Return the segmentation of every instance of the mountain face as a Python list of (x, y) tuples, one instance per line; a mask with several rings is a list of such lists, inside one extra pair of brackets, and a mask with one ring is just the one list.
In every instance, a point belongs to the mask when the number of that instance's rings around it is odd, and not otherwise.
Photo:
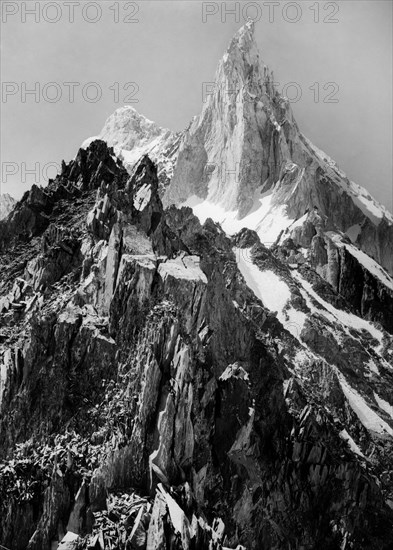
[[(393, 283), (389, 271), (389, 214), (343, 175), (333, 163), (301, 136), (286, 101), (273, 90), (271, 73), (260, 63), (249, 23), (234, 38), (218, 69), (217, 78), (231, 86), (241, 83), (237, 102), (224, 101), (218, 90), (207, 101), (202, 112), (180, 136), (164, 130), (130, 108), (121, 109), (108, 119), (100, 139), (87, 140), (74, 158), (46, 188), (32, 187), (0, 225), (0, 544), (12, 550), (140, 549), (153, 550), (195, 549), (390, 550), (393, 535)], [(224, 183), (213, 169), (222, 161), (238, 173)]]
[(238, 211), (239, 218), (243, 218), (252, 208), (255, 190), (263, 186), (267, 191), (278, 181), (283, 163), (290, 160), (290, 153), (285, 135), (278, 123), (288, 119), (288, 135), (294, 124), (288, 103), (275, 92), (272, 73), (262, 64), (253, 36), (253, 25), (251, 21), (236, 34), (218, 67), (214, 86), (207, 98), (200, 116), (195, 118), (182, 139), (174, 175), (165, 198), (166, 203), (181, 203), (195, 195), (221, 207), (227, 211)]
[[(320, 214), (325, 220), (325, 231), (342, 232), (358, 247), (393, 275), (393, 217), (364, 190), (349, 180), (330, 158), (310, 143), (300, 132), (294, 119), (288, 100), (274, 89), (272, 74), (260, 59), (254, 36), (254, 23), (248, 22), (234, 37), (218, 68), (212, 92), (208, 97), (200, 116), (195, 118), (182, 138), (172, 180), (164, 200), (165, 204), (189, 204), (201, 217), (210, 216), (216, 221), (225, 220), (222, 227), (232, 234), (244, 226), (257, 231), (262, 241), (269, 245), (296, 220), (316, 206)], [(327, 248), (331, 242), (327, 237), (323, 246)]]
[[(202, 223), (209, 217), (218, 222), (228, 234), (234, 234), (244, 227), (255, 230), (264, 244), (270, 247), (283, 235), (291, 237), (292, 227), (302, 219), (307, 226), (305, 214), (317, 211), (323, 222), (318, 234), (320, 246), (323, 252), (319, 259), (319, 270), (322, 275), (338, 269), (332, 265), (332, 257), (337, 258), (344, 253), (357, 260), (362, 270), (364, 263), (380, 266), (388, 277), (393, 275), (393, 216), (372, 198), (367, 191), (348, 179), (332, 159), (316, 147), (299, 131), (288, 100), (280, 95), (273, 85), (273, 75), (260, 58), (254, 36), (254, 23), (248, 22), (233, 38), (218, 67), (214, 86), (210, 89), (200, 115), (194, 118), (187, 130), (178, 135), (160, 128), (130, 107), (119, 109), (108, 119), (99, 137), (112, 145), (129, 170), (141, 154), (148, 154), (158, 166), (161, 196), (165, 207), (171, 204), (190, 206)], [(327, 275), (326, 280), (341, 292), (340, 284)]]
[(16, 203), (16, 201), (13, 197), (6, 193), (7, 194), (1, 194), (0, 197), (0, 220), (1, 220), (7, 217), (14, 207)]

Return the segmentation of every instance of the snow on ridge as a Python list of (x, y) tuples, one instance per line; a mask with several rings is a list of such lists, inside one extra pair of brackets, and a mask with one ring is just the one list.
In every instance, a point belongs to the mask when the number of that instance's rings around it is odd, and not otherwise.
[(160, 264), (158, 268), (158, 272), (164, 281), (169, 275), (179, 279), (194, 281), (200, 281), (207, 285), (207, 277), (200, 267), (200, 258), (197, 256), (180, 255), (174, 259), (168, 259)]
[(238, 220), (238, 210), (227, 211), (222, 205), (193, 195), (186, 201), (179, 206), (187, 206), (192, 208), (193, 212), (198, 218), (202, 224), (209, 218), (220, 224), (223, 230), (229, 235), (234, 235), (242, 229), (247, 228), (256, 231), (262, 243), (268, 247), (274, 243), (281, 232), (294, 223), (294, 220), (288, 217), (286, 213), (286, 205), (271, 207), (271, 203), (273, 194), (271, 190), (267, 192), (263, 193), (257, 190), (254, 196), (254, 206), (244, 218)]
[(250, 249), (241, 249), (235, 248), (234, 251), (238, 267), (244, 278), (247, 285), (262, 302), (266, 308), (273, 312), (277, 312), (277, 317), (286, 330), (299, 340), (307, 315), (289, 305), (291, 298), (291, 292), (286, 282), (281, 279), (278, 275), (271, 270), (261, 271), (257, 265), (252, 263), (250, 257)]
[(374, 391), (374, 396), (375, 400), (381, 410), (385, 411), (393, 420), (393, 405), (383, 399)]
[(347, 193), (355, 204), (363, 213), (367, 217), (377, 225), (385, 218), (389, 223), (393, 223), (393, 215), (387, 210), (385, 206), (376, 201), (365, 188), (347, 178), (346, 174), (339, 168), (336, 162), (332, 159), (323, 151), (313, 144), (308, 138), (303, 135), (303, 139), (309, 147), (324, 164), (328, 172), (333, 172), (333, 181)]
[(288, 228), (288, 230), (291, 230), (297, 227), (302, 226), (307, 219), (307, 218), (309, 214), (308, 212), (306, 213), (298, 219), (293, 222)]
[(80, 147), (82, 149), (87, 149), (91, 144), (93, 142), (97, 140), (101, 140), (102, 138), (99, 136), (93, 136), (84, 140)]
[(393, 280), (383, 268), (373, 259), (364, 252), (359, 249), (351, 244), (346, 244), (345, 247), (369, 272), (382, 282), (385, 286), (391, 290), (393, 290)]
[(366, 458), (358, 446), (353, 439), (349, 434), (346, 429), (343, 429), (339, 434), (339, 435), (343, 440), (347, 442), (350, 448), (354, 453), (363, 458)]
[(255, 294), (269, 310), (281, 312), (285, 307), (290, 299), (291, 295), (288, 285), (277, 275), (271, 270), (262, 271), (254, 264), (245, 260), (242, 254), (237, 253), (236, 255), (239, 268), (246, 281), (247, 284)]
[(114, 112), (123, 113), (131, 113), (138, 118), (142, 119), (147, 123), (156, 126), (158, 126), (155, 122), (149, 119), (144, 115), (143, 114), (138, 112), (135, 108), (130, 105), (124, 105), (120, 107)]
[(281, 236), (277, 244), (282, 245), (286, 239), (290, 236), (292, 230), (303, 225), (307, 219), (309, 214), (307, 211), (305, 214), (296, 220), (291, 223), (282, 231)]
[(137, 192), (134, 197), (134, 206), (137, 210), (141, 211), (146, 207), (150, 200), (151, 196), (151, 185), (149, 184), (144, 184)]
[(66, 549), (71, 547), (70, 543), (74, 543), (79, 539), (79, 535), (71, 531), (67, 531), (66, 533), (60, 542), (58, 546), (59, 550)]
[(351, 197), (357, 206), (361, 209), (363, 213), (369, 217), (375, 217), (377, 220), (377, 225), (383, 217), (385, 217), (389, 223), (393, 223), (393, 216), (385, 206), (379, 203), (362, 187), (354, 182), (349, 181), (349, 186), (351, 193)]
[(387, 434), (393, 437), (393, 429), (383, 419), (379, 417), (377, 413), (372, 410), (361, 395), (353, 388), (350, 385), (344, 377), (340, 374), (338, 374), (339, 383), (348, 402), (352, 409), (358, 417), (360, 421), (367, 430), (382, 434)]
[(341, 248), (345, 248), (350, 254), (356, 258), (363, 267), (378, 279), (389, 289), (393, 291), (393, 279), (380, 264), (364, 252), (352, 244), (344, 243), (340, 234), (332, 231), (329, 231), (325, 234), (333, 241), (335, 245)]
[[(334, 307), (333, 305), (326, 301), (313, 290), (312, 285), (301, 276), (298, 272), (294, 272), (294, 277), (301, 285), (303, 289), (302, 294), (311, 310), (317, 311), (334, 322), (338, 322), (348, 328), (368, 331), (377, 341), (382, 342), (384, 336), (383, 332), (373, 325), (372, 322), (365, 320), (352, 313), (345, 312)], [(322, 310), (314, 306), (311, 302), (310, 297), (314, 298), (324, 309)]]

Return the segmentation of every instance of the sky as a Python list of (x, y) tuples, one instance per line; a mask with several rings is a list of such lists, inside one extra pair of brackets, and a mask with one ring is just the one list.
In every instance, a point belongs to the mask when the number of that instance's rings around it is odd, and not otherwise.
[(214, 81), (215, 69), (233, 34), (250, 17), (256, 20), (256, 37), (264, 62), (273, 70), (279, 90), (288, 95), (299, 126), (304, 134), (336, 161), (349, 178), (366, 188), (377, 200), (392, 210), (392, 2), (388, 0), (289, 1), (231, 2), (204, 2), (188, 0), (124, 1), (3, 1), (1, 25), (1, 192), (7, 192), (17, 198), (34, 183), (46, 185), (48, 177), (54, 177), (62, 160), (71, 161), (84, 139), (99, 133), (109, 115), (124, 104), (130, 104), (147, 117), (162, 126), (178, 131), (187, 127), (191, 118), (200, 112), (207, 83)]

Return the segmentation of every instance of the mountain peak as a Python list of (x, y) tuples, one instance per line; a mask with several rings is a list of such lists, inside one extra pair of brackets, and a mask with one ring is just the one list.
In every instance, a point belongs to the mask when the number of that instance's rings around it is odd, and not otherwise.
[(230, 60), (229, 65), (240, 67), (243, 73), (248, 71), (251, 66), (260, 66), (260, 59), (258, 47), (255, 38), (255, 24), (253, 21), (249, 21), (244, 25), (235, 33), (221, 62), (227, 67)]
[(389, 273), (393, 275), (393, 259), (390, 250), (393, 234), (392, 218), (366, 191), (349, 180), (333, 161), (305, 138), (296, 124), (289, 101), (275, 89), (273, 74), (260, 58), (255, 36), (255, 24), (250, 20), (236, 32), (217, 68), (215, 82), (205, 100), (201, 114), (195, 118), (183, 136), (172, 178), (164, 199), (165, 204), (182, 204), (192, 206), (195, 212), (201, 212), (201, 222), (206, 218), (205, 213), (221, 223), (225, 231), (233, 233), (244, 227), (255, 230), (266, 245), (272, 245), (282, 232), (316, 205), (327, 221), (327, 230), (346, 232), (352, 242), (382, 265)]
[[(278, 158), (281, 152), (278, 148), (274, 161), (276, 167), (268, 166), (269, 143), (274, 132), (278, 132), (279, 122), (284, 116), (292, 123), (292, 114), (288, 104), (281, 105), (275, 100), (277, 95), (274, 87), (272, 74), (261, 60), (254, 34), (255, 25), (253, 21), (248, 21), (235, 34), (217, 68), (213, 90), (207, 97), (202, 111), (199, 117), (195, 119), (188, 130), (192, 143), (185, 145), (184, 160), (188, 174), (183, 173), (183, 167), (175, 173), (167, 197), (167, 203), (180, 202), (189, 198), (190, 193), (205, 198), (229, 211), (238, 210), (241, 218), (252, 208), (253, 197), (255, 189), (267, 182), (269, 188), (277, 180), (281, 162), (290, 157), (286, 148), (282, 148), (282, 158)], [(192, 170), (188, 170), (189, 158), (187, 151), (193, 149), (196, 159)], [(178, 160), (178, 167), (184, 161), (181, 149)]]
[(164, 131), (159, 125), (142, 115), (133, 106), (123, 106), (115, 111), (107, 120), (101, 133), (101, 138), (109, 142), (114, 146), (121, 144), (123, 148), (130, 150), (141, 140), (149, 140), (156, 137)]
[(117, 109), (108, 117), (100, 134), (86, 140), (82, 145), (83, 148), (87, 147), (90, 143), (96, 139), (101, 139), (105, 141), (113, 148), (130, 150), (144, 142), (149, 143), (162, 134), (169, 132), (169, 130), (161, 128), (158, 124), (149, 119), (139, 112), (133, 107), (128, 104)]
[(255, 21), (250, 20), (242, 26), (235, 34), (232, 39), (231, 45), (237, 42), (240, 46), (246, 46), (252, 43), (255, 39)]

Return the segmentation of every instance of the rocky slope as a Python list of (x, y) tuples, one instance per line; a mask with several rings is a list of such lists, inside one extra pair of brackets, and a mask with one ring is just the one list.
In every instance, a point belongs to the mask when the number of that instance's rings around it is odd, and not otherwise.
[(8, 194), (6, 193), (0, 195), (0, 220), (1, 220), (7, 217), (12, 210), (16, 203), (16, 200)]
[(308, 258), (296, 267), (284, 255), (287, 245), (266, 249), (255, 232), (245, 229), (230, 238), (210, 219), (202, 226), (190, 208), (162, 208), (156, 165), (145, 155), (129, 174), (102, 141), (93, 141), (44, 189), (33, 187), (0, 227), (2, 255), (1, 302), (0, 543), (10, 549), (91, 548), (197, 548), (386, 549), (391, 548), (393, 511), (393, 475), (391, 469), (393, 447), (392, 336), (379, 325), (357, 316), (355, 307), (323, 279)]

